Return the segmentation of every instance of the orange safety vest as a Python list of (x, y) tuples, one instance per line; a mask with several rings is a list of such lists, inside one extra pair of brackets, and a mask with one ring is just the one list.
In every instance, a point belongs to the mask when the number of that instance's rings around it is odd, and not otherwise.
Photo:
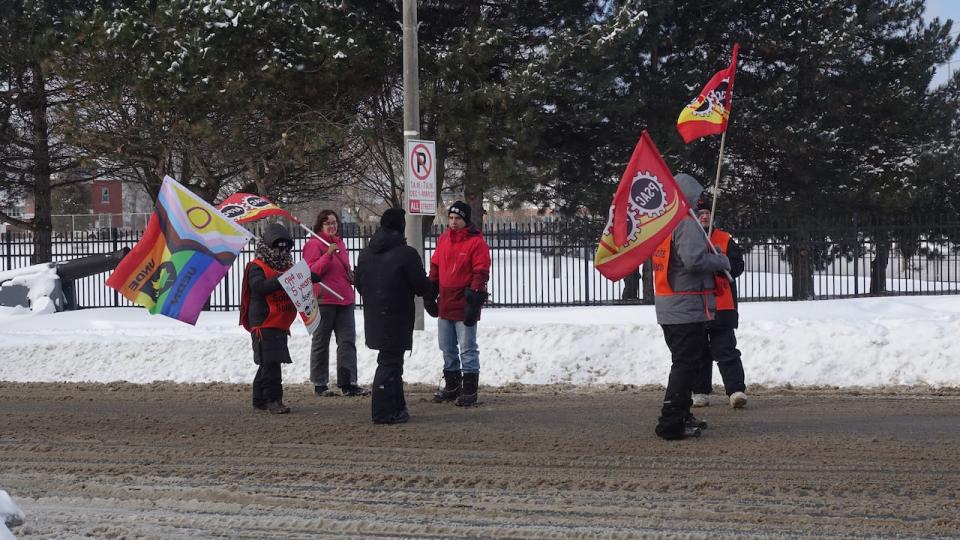
[(672, 235), (665, 238), (655, 251), (652, 257), (654, 276), (654, 291), (656, 296), (691, 295), (700, 295), (713, 294), (713, 291), (674, 291), (668, 280), (668, 267), (672, 244)]
[[(732, 290), (730, 282), (722, 275), (716, 275), (715, 280), (716, 308), (718, 311), (725, 310), (734, 310), (735, 308)], [(724, 231), (718, 229), (714, 229), (711, 234), (711, 242), (718, 247), (719, 251), (725, 255), (727, 255), (729, 243), (731, 239), (731, 235)]]
[[(679, 294), (706, 294), (698, 292), (674, 292), (668, 280), (668, 266), (672, 242), (672, 236), (668, 236), (657, 248), (652, 257), (654, 276), (654, 288), (656, 296), (669, 296)], [(713, 293), (716, 297), (716, 310), (735, 310), (731, 286), (724, 276), (716, 276), (715, 281), (715, 287)], [(726, 255), (731, 235), (723, 231), (716, 229), (711, 233), (711, 242), (718, 246), (720, 251)]]
[(656, 296), (669, 296), (675, 294), (668, 280), (668, 264), (670, 256), (672, 242), (672, 235), (668, 235), (655, 250), (652, 258), (654, 277), (654, 291)]
[(284, 289), (275, 291), (266, 295), (265, 299), (268, 306), (268, 314), (264, 321), (259, 326), (251, 327), (249, 321), (250, 288), (247, 278), (250, 265), (257, 264), (264, 272), (266, 279), (271, 279), (279, 276), (282, 272), (272, 268), (260, 259), (253, 259), (247, 266), (242, 283), (241, 292), (240, 322), (243, 327), (252, 333), (259, 335), (262, 328), (270, 328), (288, 331), (296, 317), (298, 311)]

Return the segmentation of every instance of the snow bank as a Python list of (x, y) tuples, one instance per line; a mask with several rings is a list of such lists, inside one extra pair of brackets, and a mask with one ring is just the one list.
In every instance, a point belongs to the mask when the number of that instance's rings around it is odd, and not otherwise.
[(0, 289), (12, 286), (20, 286), (28, 289), (27, 298), (30, 306), (22, 306), (38, 314), (53, 313), (57, 310), (54, 303), (50, 296), (57, 289), (56, 284), (59, 279), (54, 264), (44, 263), (14, 270), (0, 272)]
[(24, 524), (25, 516), (6, 491), (0, 489), (0, 540), (15, 540), (15, 538), (10, 532), (8, 527), (14, 527)]
[[(825, 385), (845, 387), (873, 387), (896, 385), (960, 386), (960, 296), (876, 298), (803, 302), (750, 303), (741, 305), (741, 325), (738, 336), (748, 383), (771, 385)], [(255, 373), (248, 336), (239, 326), (236, 312), (204, 312), (195, 327), (161, 316), (152, 316), (141, 308), (105, 308), (33, 316), (9, 309), (0, 311), (0, 381), (107, 382), (120, 380), (138, 383), (157, 381), (249, 383)], [(630, 384), (665, 384), (669, 370), (669, 354), (651, 306), (513, 309), (485, 309), (479, 328), (482, 385), (569, 383), (579, 385)], [(409, 382), (436, 384), (443, 364), (436, 343), (436, 320), (427, 318), (427, 329), (414, 335), (414, 350), (407, 357), (404, 379)], [(291, 383), (308, 381), (310, 337), (301, 324), (296, 322), (290, 344), (294, 364), (284, 367), (284, 380)], [(363, 315), (358, 311), (359, 382), (369, 384), (374, 375), (376, 352), (363, 347)]]

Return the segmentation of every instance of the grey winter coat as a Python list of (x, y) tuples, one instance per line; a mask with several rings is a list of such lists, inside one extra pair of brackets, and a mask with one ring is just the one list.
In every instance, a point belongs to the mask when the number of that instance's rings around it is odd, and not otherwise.
[[(712, 253), (700, 224), (690, 215), (681, 221), (672, 234), (672, 243), (667, 268), (669, 284), (675, 293), (695, 293), (655, 297), (655, 307), (658, 323), (662, 325), (695, 323), (713, 320), (715, 316), (715, 298), (712, 292), (714, 285), (714, 273), (730, 269), (730, 262), (726, 256)], [(694, 178), (686, 174), (678, 174), (676, 179), (691, 208), (695, 208), (704, 187)]]

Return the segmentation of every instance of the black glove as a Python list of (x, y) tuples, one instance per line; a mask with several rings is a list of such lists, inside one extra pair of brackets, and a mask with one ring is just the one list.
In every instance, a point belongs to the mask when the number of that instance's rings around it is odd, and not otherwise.
[(466, 287), (465, 292), (466, 303), (477, 308), (481, 307), (489, 297), (489, 293), (484, 291), (467, 288)]
[(484, 304), (489, 295), (487, 292), (466, 288), (465, 293), (466, 301), (464, 311), (464, 324), (467, 326), (474, 326), (479, 318), (481, 306)]
[(437, 318), (439, 314), (439, 310), (437, 302), (435, 298), (425, 297), (423, 301), (425, 311), (433, 318)]

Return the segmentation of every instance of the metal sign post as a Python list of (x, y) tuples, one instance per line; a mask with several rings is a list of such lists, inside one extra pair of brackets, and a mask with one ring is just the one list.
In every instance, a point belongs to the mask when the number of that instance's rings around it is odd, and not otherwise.
[[(409, 144), (409, 140), (418, 138), (420, 129), (419, 104), (418, 50), (417, 39), (417, 0), (403, 0), (402, 22), (403, 38), (403, 87), (404, 131), (405, 149)], [(411, 167), (405, 165), (405, 174), (406, 186), (405, 191), (406, 211), (411, 214), (406, 220), (405, 234), (408, 244), (414, 247), (423, 259), (424, 252), (421, 223), (422, 218), (414, 217), (415, 213), (411, 212), (409, 171)], [(422, 299), (417, 296), (415, 312), (415, 330), (424, 330), (423, 304)], [(405, 161), (409, 158), (406, 154)]]

